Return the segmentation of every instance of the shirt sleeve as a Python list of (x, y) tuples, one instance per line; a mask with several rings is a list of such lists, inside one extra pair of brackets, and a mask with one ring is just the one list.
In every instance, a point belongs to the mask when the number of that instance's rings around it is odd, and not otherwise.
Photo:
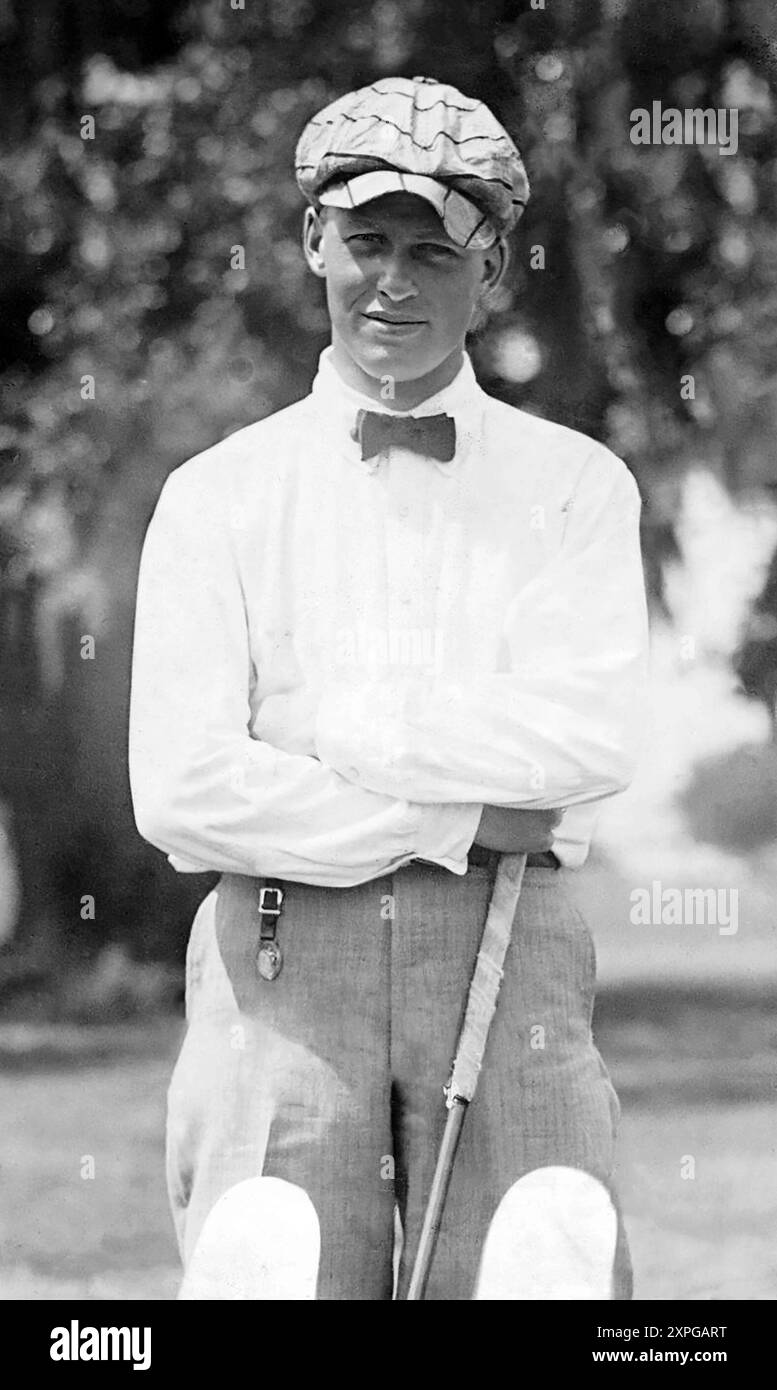
[(135, 819), (140, 835), (168, 855), (175, 869), (192, 872), (210, 870), (269, 876), (330, 886), (347, 886), (379, 877), (420, 856), (463, 875), (481, 808), (423, 804), (356, 786), (315, 757), (287, 753), (251, 736), (249, 695), (251, 666), (246, 608), (228, 520), (212, 485), (207, 489), (183, 467), (166, 480), (147, 532), (139, 572), (130, 698), (129, 769)]
[(648, 630), (639, 536), (640, 496), (634, 480), (623, 463), (602, 446), (586, 462), (568, 508), (566, 528), (559, 550), (508, 604), (503, 627), (509, 670), (469, 674), (465, 680), (395, 676), (369, 683), (330, 684), (317, 711), (316, 749), (323, 760), (373, 791), (413, 797), (421, 802), (456, 801), (545, 809), (595, 801), (624, 789), (632, 779), (640, 736), (642, 699), (646, 678)]

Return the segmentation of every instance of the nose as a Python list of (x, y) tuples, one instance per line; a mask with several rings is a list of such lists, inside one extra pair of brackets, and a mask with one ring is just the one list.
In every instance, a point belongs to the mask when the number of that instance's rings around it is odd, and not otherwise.
[(376, 285), (378, 293), (395, 303), (401, 302), (415, 296), (418, 292), (411, 273), (411, 268), (406, 257), (395, 252), (383, 261)]

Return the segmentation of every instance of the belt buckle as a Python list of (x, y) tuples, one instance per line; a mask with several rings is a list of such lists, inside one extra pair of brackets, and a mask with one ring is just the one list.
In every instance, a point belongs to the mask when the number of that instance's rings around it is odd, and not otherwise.
[[(281, 912), (284, 896), (284, 890), (278, 886), (268, 885), (263, 885), (259, 891), (259, 901), (258, 912), (264, 916), (268, 916), (279, 917)], [(276, 894), (275, 906), (266, 906), (266, 895)]]

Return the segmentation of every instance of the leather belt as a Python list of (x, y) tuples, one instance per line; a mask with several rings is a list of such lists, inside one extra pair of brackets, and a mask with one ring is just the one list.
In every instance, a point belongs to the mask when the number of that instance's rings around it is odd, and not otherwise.
[[(474, 843), (468, 853), (468, 865), (479, 867), (483, 866), (494, 867), (501, 856), (498, 851), (493, 851)], [(545, 868), (557, 870), (561, 867), (560, 861), (553, 851), (530, 852), (527, 857), (527, 868)]]

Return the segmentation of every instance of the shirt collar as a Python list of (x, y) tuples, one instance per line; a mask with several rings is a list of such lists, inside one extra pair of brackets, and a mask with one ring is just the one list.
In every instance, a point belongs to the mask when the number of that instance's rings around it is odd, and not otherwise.
[(464, 351), (461, 367), (452, 382), (408, 411), (395, 411), (390, 401), (373, 400), (344, 381), (333, 362), (333, 348), (330, 344), (320, 355), (318, 371), (312, 385), (311, 397), (319, 418), (323, 420), (339, 450), (369, 472), (375, 472), (380, 464), (380, 456), (362, 462), (359, 443), (352, 434), (359, 409), (386, 414), (422, 416), (446, 413), (454, 418), (456, 426), (456, 451), (451, 462), (432, 460), (442, 476), (450, 476), (466, 459), (476, 438), (481, 434), (485, 394), (477, 382), (469, 355)]

